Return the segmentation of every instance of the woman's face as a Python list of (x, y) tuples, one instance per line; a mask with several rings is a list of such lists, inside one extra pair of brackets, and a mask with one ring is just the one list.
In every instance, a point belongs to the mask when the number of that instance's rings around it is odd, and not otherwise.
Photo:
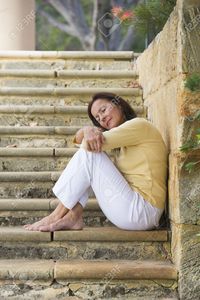
[(113, 103), (112, 102), (105, 99), (97, 99), (93, 104), (91, 108), (91, 112), (94, 117), (102, 127), (108, 130), (110, 129), (118, 126), (124, 122), (124, 114), (123, 114), (120, 106)]

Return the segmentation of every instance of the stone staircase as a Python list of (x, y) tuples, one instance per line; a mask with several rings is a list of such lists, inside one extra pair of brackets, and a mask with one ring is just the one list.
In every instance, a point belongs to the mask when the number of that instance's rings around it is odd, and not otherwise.
[(146, 231), (127, 231), (116, 228), (103, 215), (92, 192), (84, 213), (85, 228), (81, 231), (63, 231), (51, 233), (31, 232), (24, 230), (22, 225), (39, 219), (49, 214), (56, 206), (58, 202), (51, 190), (62, 171), (76, 150), (72, 142), (73, 135), (82, 126), (90, 123), (87, 118), (87, 104), (92, 95), (98, 91), (110, 91), (122, 96), (131, 103), (139, 117), (147, 117), (142, 98), (142, 91), (138, 84), (134, 64), (138, 54), (130, 52), (18, 52), (0, 52), (0, 211), (1, 228), (0, 233), (0, 299), (141, 299), (177, 299), (177, 271), (172, 262), (170, 248), (170, 229), (163, 220), (158, 230)]

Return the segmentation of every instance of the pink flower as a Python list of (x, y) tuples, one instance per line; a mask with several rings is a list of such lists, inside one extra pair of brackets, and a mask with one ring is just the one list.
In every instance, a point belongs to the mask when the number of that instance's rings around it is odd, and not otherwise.
[(118, 6), (119, 7), (115, 6), (117, 7), (113, 7), (111, 11), (114, 16), (119, 16), (123, 11), (122, 7)]
[(131, 20), (132, 19), (134, 15), (133, 12), (129, 11), (127, 11), (123, 12), (123, 13), (120, 17), (120, 18), (122, 21), (127, 20)]

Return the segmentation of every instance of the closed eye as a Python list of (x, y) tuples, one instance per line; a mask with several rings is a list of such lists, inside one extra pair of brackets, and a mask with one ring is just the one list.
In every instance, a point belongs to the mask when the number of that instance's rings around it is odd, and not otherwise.
[[(103, 114), (105, 112), (106, 108), (104, 107), (102, 107), (99, 112), (101, 113), (99, 114)], [(96, 121), (99, 122), (100, 120), (100, 119), (97, 115), (96, 117)]]

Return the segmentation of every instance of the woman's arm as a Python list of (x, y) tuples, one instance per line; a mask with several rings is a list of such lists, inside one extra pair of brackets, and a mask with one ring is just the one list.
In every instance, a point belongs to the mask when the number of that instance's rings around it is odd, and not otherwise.
[(75, 135), (74, 142), (78, 144), (81, 144), (84, 137), (84, 133), (83, 128), (82, 128), (78, 130)]
[[(149, 133), (150, 127), (154, 126), (144, 118), (136, 118), (125, 122), (120, 125), (102, 133), (105, 139), (103, 145), (102, 143), (101, 151), (102, 151), (113, 150), (111, 149), (127, 146), (132, 146), (137, 145), (144, 142), (150, 138)], [(87, 149), (86, 143), (84, 138), (80, 147)], [(156, 130), (154, 127), (154, 134), (156, 134)]]
[(82, 143), (83, 137), (86, 144), (87, 149), (88, 151), (101, 152), (101, 148), (103, 143), (105, 140), (105, 139), (100, 128), (92, 126), (86, 126), (77, 131), (77, 132), (75, 136), (74, 142), (80, 144)]

